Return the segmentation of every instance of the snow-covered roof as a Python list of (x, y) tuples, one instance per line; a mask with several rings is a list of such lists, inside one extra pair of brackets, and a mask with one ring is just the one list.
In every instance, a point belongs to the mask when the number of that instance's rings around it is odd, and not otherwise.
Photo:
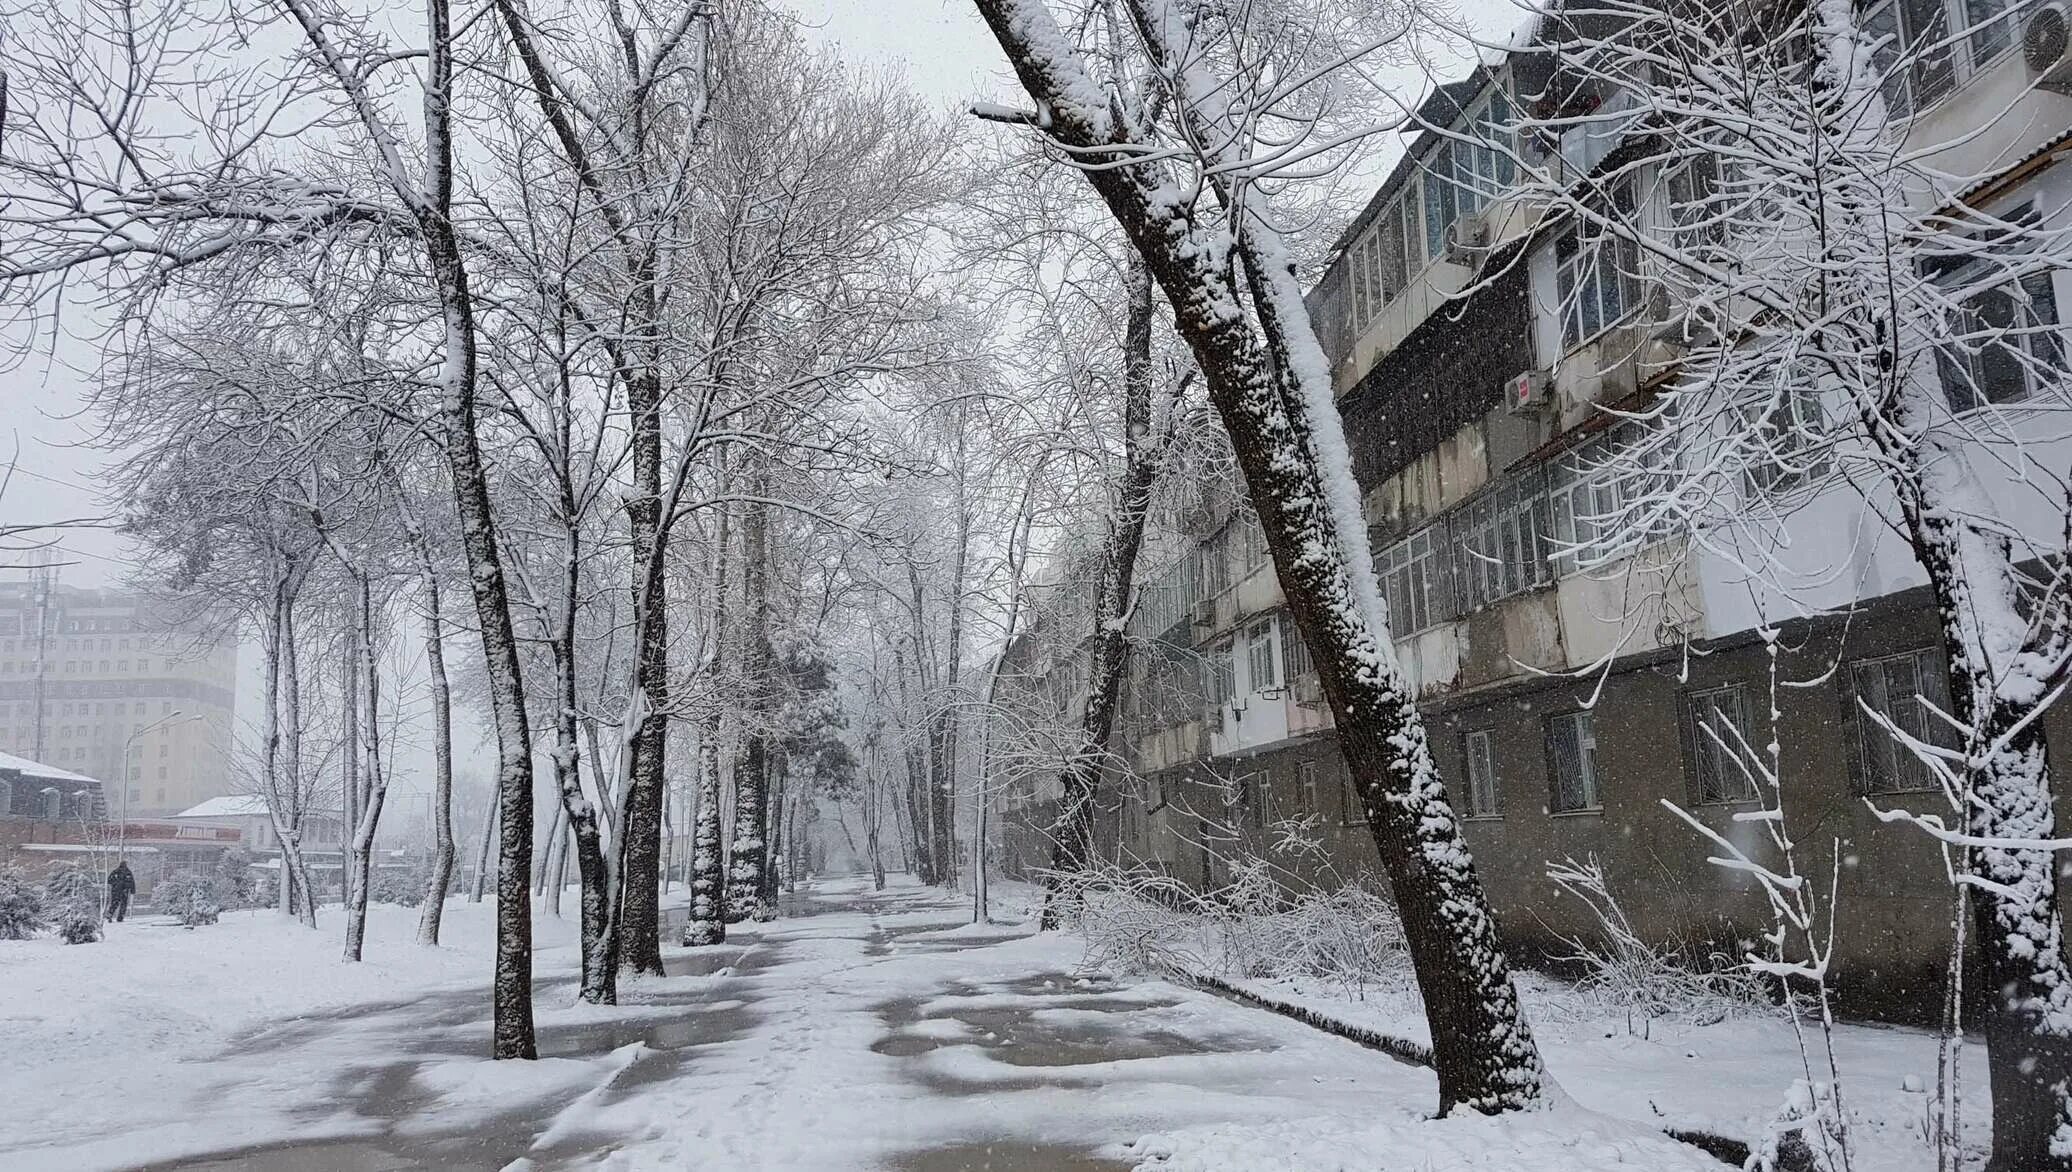
[(218, 818), (263, 815), (268, 811), (263, 799), (256, 795), (238, 794), (211, 798), (170, 816), (174, 818)]
[[(197, 819), (263, 816), (268, 815), (268, 808), (262, 796), (249, 794), (235, 794), (211, 798), (169, 817), (177, 819), (193, 818)], [(319, 814), (334, 815), (341, 813), (335, 809), (318, 809), (307, 812)]]
[(103, 784), (99, 780), (2, 751), (0, 751), (0, 770), (11, 770), (35, 777)]
[(130, 844), (119, 847), (109, 845), (44, 843), (17, 844), (17, 849), (34, 852), (77, 853), (96, 852), (108, 852), (138, 854), (159, 854), (159, 848), (154, 846)]

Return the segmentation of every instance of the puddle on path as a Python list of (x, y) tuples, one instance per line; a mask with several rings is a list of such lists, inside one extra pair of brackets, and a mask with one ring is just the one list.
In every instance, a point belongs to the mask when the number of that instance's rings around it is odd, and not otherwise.
[(974, 1143), (913, 1153), (892, 1164), (893, 1172), (1124, 1172), (1131, 1167), (1130, 1163), (1098, 1158), (1079, 1149), (1056, 1145), (1004, 1141), (993, 1143)]

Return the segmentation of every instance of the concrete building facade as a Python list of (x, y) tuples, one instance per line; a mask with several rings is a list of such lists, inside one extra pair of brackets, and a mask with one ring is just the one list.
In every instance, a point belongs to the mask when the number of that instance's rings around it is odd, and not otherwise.
[[(1332, 369), (1399, 658), (1417, 691), (1437, 760), (1509, 942), (1523, 956), (1564, 954), (1593, 924), (1544, 877), (1549, 863), (1594, 856), (1642, 933), (1734, 954), (1770, 925), (1761, 893), (1748, 877), (1707, 864), (1708, 846), (1662, 804), (1673, 801), (1725, 837), (1752, 843), (1760, 829), (1734, 819), (1761, 796), (1705, 728), (1766, 742), (1774, 676), (1762, 629), (1777, 631), (1778, 737), (1796, 838), (1839, 867), (1837, 967), (1845, 1007), (1858, 1014), (1904, 1018), (1935, 1009), (1952, 907), (1941, 857), (1920, 831), (1879, 822), (1869, 804), (1939, 807), (1925, 772), (1863, 711), (1865, 704), (1931, 741), (1939, 734), (1916, 697), (1945, 705), (1945, 664), (1926, 582), (1903, 538), (1879, 522), (1882, 489), (1822, 480), (1788, 500), (1788, 542), (1760, 580), (1731, 549), (1671, 532), (1608, 563), (1593, 564), (1591, 522), (1629, 489), (1592, 476), (1593, 450), (1619, 441), (1620, 418), (1674, 374), (1673, 307), (1641, 294), (1545, 209), (1503, 194), (1514, 163), (1465, 139), (1501, 134), (1534, 56), (1529, 50), (1436, 90), (1420, 112), (1437, 130), (1419, 136), (1347, 232), (1308, 302)], [(1236, 858), (1267, 858), (1293, 882), (1374, 881), (1374, 849), (1331, 735), (1330, 718), (1254, 526), (1236, 504), (1186, 530), (1191, 547), (1148, 563), (1131, 621), (1132, 661), (1101, 845), (1111, 858), (1212, 888)], [(1949, 77), (1911, 96), (1919, 143), (1952, 141), (1951, 171), (2000, 174), (1979, 202), (1996, 215), (2072, 207), (2072, 96), (2037, 87), (2017, 30), (1995, 42), (1969, 40)], [(2071, 474), (2060, 331), (2057, 385), (2001, 388), (1997, 403), (2034, 402), (1997, 441), (2023, 454), (1978, 463)], [(1068, 708), (1076, 626), (1034, 631), (1006, 652), (1029, 702)], [(1041, 863), (1056, 790), (1041, 774), (1004, 788), (1010, 860)], [(1617, 149), (1617, 136), (1585, 128), (1537, 147), (1541, 163), (1583, 178)], [(2050, 532), (2063, 506), (2013, 474), (1989, 486), (2008, 523)], [(2024, 293), (2053, 328), (2072, 310), (2072, 279), (2059, 272)], [(2043, 721), (2054, 758), (2072, 761), (2072, 712), (2057, 703)], [(1642, 174), (1636, 198), (1667, 198)]]
[(210, 640), (163, 619), (140, 597), (119, 592), (65, 587), (52, 582), (47, 572), (32, 571), (29, 581), (0, 582), (0, 748), (69, 770), (109, 779), (108, 813), (136, 818), (170, 814), (234, 790), (229, 753), (235, 715), (235, 642)]

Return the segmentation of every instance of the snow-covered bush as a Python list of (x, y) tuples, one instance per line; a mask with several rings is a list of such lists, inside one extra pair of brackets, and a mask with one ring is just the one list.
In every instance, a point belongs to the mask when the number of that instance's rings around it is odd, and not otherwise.
[(220, 907), (225, 910), (267, 905), (271, 900), (260, 895), (258, 891), (258, 878), (252, 870), (250, 854), (242, 848), (231, 848), (220, 857), (215, 873), (217, 899)]
[(217, 923), (222, 909), (219, 890), (220, 882), (218, 876), (182, 871), (166, 877), (158, 885), (154, 893), (154, 903), (166, 913), (172, 915), (188, 928)]
[(0, 940), (20, 940), (28, 938), (46, 927), (45, 906), (42, 892), (12, 869), (0, 869)]
[(1087, 941), (1089, 963), (1108, 969), (1184, 977), (1211, 976), (1229, 979), (1309, 978), (1329, 981), (1357, 991), (1375, 984), (1403, 985), (1409, 981), (1409, 960), (1399, 917), (1389, 900), (1356, 884), (1291, 892), (1278, 884), (1263, 861), (1239, 863), (1229, 884), (1202, 894), (1159, 874), (1108, 871), (1077, 880), (1078, 928)]
[(387, 868), (377, 871), (370, 884), (369, 897), (374, 901), (412, 907), (420, 905), (429, 886), (429, 868), (426, 860), (414, 857), (409, 866), (401, 868)]
[(1645, 1016), (1708, 1024), (1750, 1012), (1782, 1012), (1753, 974), (1717, 957), (1703, 957), (1687, 945), (1650, 943), (1638, 934), (1609, 889), (1601, 867), (1593, 855), (1581, 864), (1571, 858), (1549, 866), (1547, 874), (1562, 892), (1581, 900), (1599, 924), (1599, 941), (1592, 944), (1572, 937), (1566, 942), (1573, 951), (1567, 959), (1579, 965), (1583, 974), (1576, 986), (1608, 1008)]
[(58, 932), (69, 945), (99, 941), (102, 933), (102, 882), (93, 870), (80, 863), (64, 863), (53, 870), (44, 885), (43, 897), (48, 916)]

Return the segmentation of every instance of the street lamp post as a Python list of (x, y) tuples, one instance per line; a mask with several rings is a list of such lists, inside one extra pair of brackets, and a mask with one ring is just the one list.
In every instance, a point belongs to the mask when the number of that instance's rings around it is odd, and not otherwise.
[(127, 812), (129, 785), (130, 756), (138, 738), (145, 734), (174, 724), (202, 719), (202, 714), (187, 715), (181, 710), (176, 709), (155, 721), (134, 730), (126, 739), (122, 761), (124, 775), (120, 782), (121, 796), (119, 807), (118, 852), (119, 858), (126, 849)]

